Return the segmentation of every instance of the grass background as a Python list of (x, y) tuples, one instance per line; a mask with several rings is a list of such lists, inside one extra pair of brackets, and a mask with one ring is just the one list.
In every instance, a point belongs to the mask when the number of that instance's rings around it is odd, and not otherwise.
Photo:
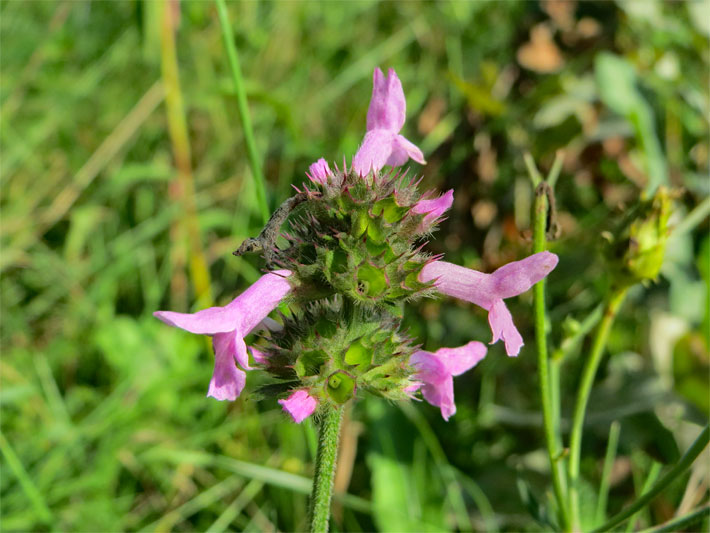
[[(175, 37), (182, 115), (166, 106), (166, 93), (175, 88), (167, 77), (162, 5), (157, 2), (0, 2), (1, 348), (1, 528), (5, 531), (259, 531), (304, 529), (315, 446), (313, 422), (292, 425), (274, 402), (249, 396), (263, 378), (251, 371), (245, 393), (233, 404), (204, 399), (213, 356), (205, 340), (162, 325), (150, 315), (155, 309), (192, 310), (198, 308), (199, 257), (205, 258), (213, 301), (223, 304), (257, 278), (262, 266), (258, 257), (235, 258), (229, 254), (244, 238), (258, 234), (261, 224), (215, 6), (209, 2), (170, 3), (180, 17)], [(559, 149), (566, 151), (557, 200), (563, 237), (551, 246), (561, 260), (548, 285), (553, 350), (602, 299), (610, 284), (600, 253), (602, 231), (634, 203), (650, 179), (682, 188), (674, 225), (708, 195), (708, 20), (708, 2), (648, 2), (240, 2), (228, 4), (272, 209), (284, 200), (318, 156), (337, 162), (354, 154), (363, 135), (373, 67), (395, 67), (407, 95), (408, 120), (403, 133), (423, 149), (429, 165), (410, 167), (430, 189), (455, 188), (455, 208), (428, 248), (454, 262), (486, 271), (529, 254), (531, 188), (521, 156), (529, 150), (544, 171)], [(429, 404), (393, 405), (367, 398), (347, 414), (333, 523), (334, 530), (537, 530), (550, 528), (549, 481), (539, 410), (532, 328), (532, 294), (526, 294), (509, 303), (527, 343), (518, 359), (506, 358), (500, 343), (491, 347), (486, 361), (455, 381), (458, 413), (446, 424)], [(621, 423), (619, 452), (611, 477), (610, 514), (637, 495), (653, 466), (675, 461), (708, 416), (710, 242), (706, 218), (699, 227), (671, 239), (659, 282), (632, 291), (613, 330), (591, 402), (582, 457), (586, 524), (591, 524), (610, 423)], [(406, 318), (410, 330), (429, 350), (489, 337), (485, 314), (472, 306), (444, 299), (409, 307)], [(708, 455), (632, 523), (636, 529), (665, 521), (708, 499)], [(575, 349), (562, 371), (563, 425), (570, 410), (589, 339)], [(188, 146), (170, 140), (171, 120), (185, 120)]]

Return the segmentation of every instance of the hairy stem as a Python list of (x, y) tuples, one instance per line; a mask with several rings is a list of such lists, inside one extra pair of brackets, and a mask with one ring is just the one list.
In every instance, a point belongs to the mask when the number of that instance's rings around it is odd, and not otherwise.
[[(559, 388), (559, 367), (555, 367), (553, 374), (550, 373), (550, 359), (548, 355), (546, 332), (545, 280), (543, 279), (534, 286), (535, 311), (535, 324), (538, 359), (539, 386), (540, 390), (546, 445), (551, 468), (554, 491), (558, 506), (559, 518), (562, 526), (565, 530), (569, 529), (569, 520), (565, 497), (565, 485), (564, 468), (562, 463), (559, 430), (559, 407), (554, 404), (559, 401), (559, 390), (553, 390), (553, 386)], [(534, 232), (534, 253), (545, 251), (546, 246), (546, 234), (548, 222), (548, 205), (547, 183), (540, 182), (536, 189)]]
[(310, 529), (311, 533), (326, 533), (329, 527), (330, 505), (333, 489), (338, 448), (339, 436), (343, 412), (342, 408), (329, 406), (319, 423), (318, 446), (316, 460), (316, 466), (311, 499), (311, 524)]
[(676, 465), (670, 470), (647, 491), (632, 504), (615, 515), (601, 526), (591, 533), (597, 533), (611, 529), (628, 519), (648, 504), (661, 492), (688, 469), (705, 448), (710, 440), (710, 426), (706, 425), (700, 434)]
[(580, 526), (578, 483), (579, 479), (581, 446), (584, 421), (589, 398), (594, 380), (605, 349), (611, 327), (628, 289), (622, 288), (614, 291), (605, 306), (604, 314), (597, 331), (590, 354), (585, 362), (574, 411), (570, 436), (570, 448), (568, 468), (569, 490), (569, 505), (573, 527), (578, 530)]

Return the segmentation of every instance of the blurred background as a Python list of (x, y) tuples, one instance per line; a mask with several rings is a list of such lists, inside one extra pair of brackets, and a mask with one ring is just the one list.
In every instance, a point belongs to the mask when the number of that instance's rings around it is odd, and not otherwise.
[[(260, 257), (233, 257), (230, 252), (262, 226), (217, 13), (212, 2), (156, 2), (7, 2), (0, 4), (1, 274), (1, 526), (3, 531), (267, 531), (304, 529), (316, 441), (312, 421), (293, 425), (274, 401), (251, 394), (265, 379), (250, 371), (245, 393), (233, 404), (205, 398), (214, 358), (206, 339), (164, 326), (150, 315), (157, 309), (187, 311), (230, 300), (260, 275)], [(680, 189), (671, 227), (709, 196), (708, 149), (710, 4), (706, 2), (645, 2), (235, 2), (228, 5), (272, 210), (291, 194), (313, 160), (349, 161), (363, 138), (373, 67), (396, 68), (409, 104), (403, 134), (423, 150), (429, 165), (410, 165), (424, 188), (455, 189), (455, 206), (428, 248), (454, 262), (485, 271), (528, 255), (532, 189), (522, 158), (529, 151), (545, 173), (560, 149), (565, 153), (556, 199), (562, 238), (550, 245), (561, 261), (548, 282), (552, 352), (604, 298), (610, 282), (601, 251), (608, 224), (626, 213), (650, 182)], [(498, 342), (480, 366), (455, 380), (457, 413), (447, 424), (429, 404), (392, 405), (377, 399), (360, 400), (347, 414), (336, 486), (335, 531), (548, 530), (550, 488), (538, 397), (531, 292), (508, 303), (527, 344), (518, 358), (507, 358)], [(660, 280), (632, 290), (613, 329), (591, 399), (582, 458), (584, 513), (593, 513), (610, 424), (620, 424), (619, 452), (612, 469), (609, 514), (638, 496), (650, 470), (675, 461), (708, 418), (708, 327), (710, 248), (706, 215), (670, 238)], [(444, 298), (407, 308), (408, 330), (430, 350), (490, 338), (484, 311)], [(661, 523), (708, 500), (708, 454), (630, 524), (637, 529)], [(572, 349), (562, 369), (562, 423), (567, 424), (589, 339)]]

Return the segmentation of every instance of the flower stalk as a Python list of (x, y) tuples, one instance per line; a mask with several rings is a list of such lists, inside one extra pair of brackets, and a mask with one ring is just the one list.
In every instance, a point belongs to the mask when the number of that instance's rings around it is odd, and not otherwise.
[(590, 355), (585, 362), (574, 411), (570, 436), (570, 448), (568, 468), (569, 488), (569, 505), (573, 527), (578, 530), (580, 526), (579, 492), (578, 490), (582, 436), (585, 416), (589, 398), (594, 380), (604, 351), (613, 322), (627, 292), (627, 287), (615, 289), (606, 303), (603, 317), (596, 334)]
[[(548, 352), (546, 333), (545, 280), (543, 279), (534, 286), (534, 303), (536, 342), (538, 361), (539, 382), (546, 446), (551, 469), (555, 497), (558, 507), (558, 516), (563, 530), (569, 530), (569, 516), (565, 497), (566, 489), (566, 482), (562, 457), (559, 423), (559, 362), (552, 362), (555, 366), (553, 370)], [(549, 197), (553, 195), (550, 183), (542, 178), (530, 157), (526, 155), (526, 164), (535, 188), (536, 196), (534, 210), (533, 246), (535, 253), (544, 252), (547, 246), (547, 231), (554, 226), (555, 221), (550, 219), (550, 208)], [(563, 159), (558, 155), (549, 177), (554, 183)]]
[(324, 408), (324, 413), (319, 420), (318, 443), (315, 472), (311, 500), (311, 518), (310, 529), (311, 533), (326, 533), (329, 528), (330, 506), (332, 495), (338, 451), (339, 437), (343, 414), (343, 408), (330, 405)]

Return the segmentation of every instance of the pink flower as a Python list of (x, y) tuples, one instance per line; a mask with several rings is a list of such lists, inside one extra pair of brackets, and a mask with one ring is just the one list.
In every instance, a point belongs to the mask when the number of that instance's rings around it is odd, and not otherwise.
[(435, 261), (425, 265), (419, 276), (420, 281), (425, 282), (435, 280), (435, 286), (439, 292), (473, 303), (489, 311), (488, 319), (493, 335), (491, 344), (503, 338), (507, 354), (511, 356), (517, 356), (523, 344), (523, 339), (512, 321), (512, 317), (502, 299), (518, 295), (526, 291), (552, 271), (559, 261), (555, 254), (545, 251), (530, 256), (520, 261), (512, 262), (501, 267), (491, 274), (487, 274), (442, 261)]
[(457, 348), (442, 348), (433, 353), (426, 351), (417, 351), (410, 358), (409, 363), (417, 370), (413, 378), (423, 382), (422, 393), (424, 397), (430, 404), (440, 407), (442, 416), (446, 421), (457, 411), (454, 403), (453, 376), (458, 376), (474, 366), (485, 357), (487, 350), (485, 345), (477, 341), (472, 341), (465, 345)]
[(307, 175), (313, 182), (318, 183), (324, 185), (327, 183), (328, 177), (333, 175), (326, 160), (324, 158), (320, 158), (319, 160), (314, 163), (310, 165)]
[(401, 83), (393, 69), (389, 69), (387, 78), (378, 67), (373, 73), (373, 90), (370, 104), (367, 115), (367, 132), (361, 146), (353, 159), (353, 169), (363, 176), (371, 171), (378, 172), (384, 165), (398, 166), (403, 165), (410, 157), (419, 163), (426, 164), (421, 150), (399, 133), (404, 124), (406, 116), (406, 103)]
[(432, 224), (440, 219), (443, 214), (453, 205), (453, 189), (451, 189), (437, 198), (433, 199), (423, 199), (416, 203), (412, 208), (412, 212), (419, 214), (426, 214), (418, 229), (421, 233), (428, 231)]
[(157, 311), (153, 315), (170, 326), (181, 328), (192, 333), (212, 335), (215, 354), (215, 365), (207, 396), (220, 400), (236, 400), (245, 385), (246, 375), (242, 369), (250, 370), (244, 337), (261, 324), (267, 316), (291, 290), (290, 284), (286, 278), (292, 274), (287, 270), (278, 270), (264, 275), (225, 307), (212, 307), (192, 314), (167, 311)]
[(298, 390), (290, 395), (287, 399), (278, 400), (278, 402), (283, 408), (293, 419), (297, 423), (301, 423), (302, 421), (313, 413), (317, 406), (317, 400), (311, 396), (304, 390)]

